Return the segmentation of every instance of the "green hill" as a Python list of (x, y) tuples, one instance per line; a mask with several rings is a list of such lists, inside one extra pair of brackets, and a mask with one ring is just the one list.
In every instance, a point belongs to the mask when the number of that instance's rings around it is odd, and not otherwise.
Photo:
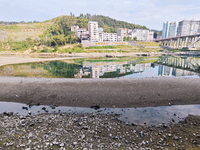
[(71, 26), (74, 25), (79, 25), (80, 28), (87, 28), (88, 21), (98, 21), (99, 27), (103, 27), (104, 28), (104, 32), (117, 32), (117, 28), (126, 28), (133, 29), (135, 28), (148, 29), (147, 27), (116, 20), (109, 17), (104, 16), (100, 15), (93, 15), (87, 14), (85, 15), (81, 14), (80, 16), (76, 17), (72, 15), (70, 16), (60, 16), (56, 18), (42, 22), (28, 23), (17, 23), (13, 25), (7, 24), (0, 24), (0, 50), (12, 50), (16, 51), (18, 50), (22, 51), (31, 48), (33, 49), (34, 46), (46, 45), (47, 46), (57, 46), (64, 45), (67, 43), (76, 43), (80, 40), (76, 38), (75, 39), (73, 31), (72, 33), (71, 31)]

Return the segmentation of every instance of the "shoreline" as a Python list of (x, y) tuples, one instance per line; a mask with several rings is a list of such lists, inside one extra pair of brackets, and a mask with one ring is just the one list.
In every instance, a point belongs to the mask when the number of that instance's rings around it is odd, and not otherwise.
[[(51, 53), (32, 54), (14, 53), (0, 53), (0, 67), (6, 65), (24, 63), (36, 62), (49, 61), (61, 60), (72, 59), (86, 58), (105, 57), (111, 58), (120, 57), (139, 56), (200, 56), (200, 52), (144, 52), (142, 53), (67, 53), (63, 54)], [(37, 58), (39, 57), (51, 57), (49, 58)]]
[(0, 101), (11, 102), (16, 102), (28, 104), (32, 104), (33, 105), (39, 103), (42, 105), (56, 105), (61, 106), (84, 107), (89, 107), (97, 105), (97, 106), (105, 108), (117, 108), (140, 107), (153, 107), (160, 106), (179, 105), (200, 104), (200, 79), (188, 78), (146, 78), (124, 79), (68, 79), (46, 78), (15, 77), (10, 77), (0, 76), (0, 97)]

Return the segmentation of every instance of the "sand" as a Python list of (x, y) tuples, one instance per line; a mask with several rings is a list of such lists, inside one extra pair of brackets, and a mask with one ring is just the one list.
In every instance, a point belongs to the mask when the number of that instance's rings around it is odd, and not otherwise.
[(57, 57), (53, 58), (36, 58), (30, 57), (26, 56), (28, 57), (18, 56), (0, 56), (0, 66), (2, 66), (12, 64), (26, 63), (33, 62), (37, 62), (48, 61), (63, 60), (67, 59), (71, 59), (84, 58), (82, 57), (70, 57), (56, 58)]
[(200, 104), (200, 79), (196, 78), (165, 78), (167, 77), (159, 78), (153, 78), (117, 79), (72, 79), (40, 78), (10, 77), (6, 77), (0, 76), (0, 101), (16, 102), (29, 104), (28, 103), (34, 104), (39, 103), (45, 105), (51, 105), (53, 104), (61, 106), (86, 107), (90, 107), (94, 105), (98, 105), (101, 107), (116, 107), (120, 108), (135, 107), (166, 106), (167, 105), (192, 104)]

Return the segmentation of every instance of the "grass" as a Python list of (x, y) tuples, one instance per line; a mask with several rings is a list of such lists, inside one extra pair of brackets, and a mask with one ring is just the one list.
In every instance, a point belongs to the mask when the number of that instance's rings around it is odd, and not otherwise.
[(114, 46), (88, 46), (90, 47), (86, 47), (85, 49), (114, 49)]
[(13, 25), (1, 25), (0, 28), (0, 32), (4, 33), (1, 35), (0, 40), (3, 40), (3, 36), (4, 38), (5, 39), (12, 38), (12, 40), (16, 42), (18, 41), (22, 41), (27, 38), (34, 38), (34, 39), (38, 37), (43, 34), (43, 32), (47, 30), (47, 28), (51, 26), (53, 22), (51, 21), (46, 21), (48, 22), (32, 23), (21, 23)]
[(145, 46), (161, 46), (156, 42), (135, 42), (135, 43)]

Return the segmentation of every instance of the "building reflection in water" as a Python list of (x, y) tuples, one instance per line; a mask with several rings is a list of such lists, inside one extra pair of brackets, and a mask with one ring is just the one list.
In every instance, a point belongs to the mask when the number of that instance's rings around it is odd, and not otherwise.
[[(159, 64), (163, 64), (161, 65), (159, 65), (158, 74), (158, 76), (187, 76), (198, 75), (198, 73), (194, 72), (196, 69), (197, 71), (199, 64), (200, 66), (200, 60), (196, 60), (195, 58), (187, 58), (165, 57), (167, 58), (162, 58), (157, 61)], [(172, 66), (172, 67), (168, 67), (168, 66)], [(171, 68), (173, 67), (177, 67), (175, 68)], [(193, 71), (189, 71), (192, 70), (194, 70)]]
[(190, 76), (197, 75), (197, 73), (195, 72), (190, 71), (176, 68), (169, 67), (167, 66), (159, 65), (158, 74), (158, 76)]
[(132, 65), (137, 62), (135, 61), (126, 61), (122, 62), (85, 62), (83, 63), (83, 67), (79, 70), (78, 74), (75, 75), (76, 78), (88, 77), (93, 78), (98, 78), (106, 73), (112, 72), (116, 72), (118, 74), (125, 74), (133, 72), (133, 73), (137, 73), (145, 71), (147, 69), (151, 68), (151, 63), (140, 64)]
[[(113, 62), (84, 62), (82, 67), (75, 76), (77, 78), (81, 78), (85, 77), (90, 78), (98, 78), (103, 77), (104, 79), (106, 73), (114, 73), (114, 75), (108, 77), (118, 77), (119, 75), (123, 75), (125, 76), (132, 73), (141, 73), (147, 70), (148, 69), (152, 68), (151, 66), (153, 65), (158, 67), (158, 71), (157, 69), (156, 72), (157, 76), (189, 76), (198, 75), (199, 77), (199, 73), (194, 72), (199, 68), (200, 63), (199, 59), (198, 61), (194, 58), (183, 58), (167, 57), (165, 58), (161, 58), (154, 64), (148, 63), (140, 64), (136, 61)], [(155, 70), (156, 69), (152, 70), (150, 71), (155, 71)]]

